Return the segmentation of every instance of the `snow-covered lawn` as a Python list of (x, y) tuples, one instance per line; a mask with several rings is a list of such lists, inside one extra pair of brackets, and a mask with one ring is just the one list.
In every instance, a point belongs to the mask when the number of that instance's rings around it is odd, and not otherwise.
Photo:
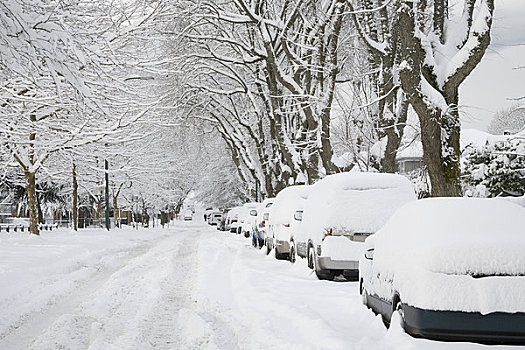
[(396, 325), (387, 331), (380, 320), (362, 305), (356, 283), (318, 281), (300, 258), (296, 264), (276, 260), (251, 246), (251, 241), (241, 236), (222, 232), (198, 222), (177, 222), (168, 229), (114, 230), (85, 230), (75, 233), (66, 230), (44, 231), (40, 237), (29, 236), (25, 233), (0, 233), (0, 349), (297, 349), (454, 349), (479, 349), (485, 346), (466, 343), (443, 343), (411, 338)]

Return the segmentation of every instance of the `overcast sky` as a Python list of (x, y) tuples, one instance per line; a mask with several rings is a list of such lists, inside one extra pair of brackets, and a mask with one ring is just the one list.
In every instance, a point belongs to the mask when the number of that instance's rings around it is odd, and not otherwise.
[(460, 90), (460, 110), (463, 128), (471, 128), (486, 130), (494, 113), (517, 102), (509, 99), (525, 95), (525, 69), (518, 70), (514, 69), (519, 66), (525, 66), (525, 0), (496, 0), (494, 21), (492, 31), (492, 37), (491, 44), (482, 61), (463, 84)]

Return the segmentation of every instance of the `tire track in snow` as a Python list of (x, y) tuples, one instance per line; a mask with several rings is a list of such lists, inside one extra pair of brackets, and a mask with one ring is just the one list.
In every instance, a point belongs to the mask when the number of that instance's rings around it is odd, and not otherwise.
[[(0, 334), (0, 349), (27, 349), (33, 340), (38, 335), (64, 314), (72, 311), (78, 306), (113, 274), (124, 267), (131, 260), (147, 252), (155, 243), (147, 241), (127, 251), (128, 255), (116, 266), (105, 267), (103, 264), (96, 264), (92, 267), (96, 270), (89, 280), (75, 280), (73, 289), (66, 291), (60, 295), (53, 295), (47, 302), (44, 307), (36, 311), (21, 315), (19, 319)], [(85, 267), (80, 264), (79, 268)]]
[(89, 288), (75, 291), (76, 295), (70, 299), (58, 300), (55, 310), (44, 312), (37, 327), (26, 327), (25, 332), (12, 333), (17, 337), (28, 337), (23, 341), (19, 341), (16, 346), (4, 347), (0, 345), (1, 349), (123, 349), (238, 349), (236, 335), (231, 326), (221, 318), (219, 310), (204, 310), (197, 301), (196, 291), (198, 264), (198, 251), (203, 229), (199, 227), (182, 227), (176, 229), (168, 236), (164, 236), (125, 261), (120, 268), (97, 276), (86, 284)]
[(219, 314), (209, 310), (203, 310), (199, 305), (196, 294), (199, 243), (202, 238), (201, 228), (199, 232), (191, 232), (190, 237), (182, 241), (177, 253), (171, 257), (170, 261), (172, 273), (161, 283), (162, 297), (158, 299), (159, 303), (153, 308), (151, 316), (145, 323), (151, 326), (147, 330), (149, 344), (156, 349), (237, 349), (235, 332), (226, 322), (221, 319)]

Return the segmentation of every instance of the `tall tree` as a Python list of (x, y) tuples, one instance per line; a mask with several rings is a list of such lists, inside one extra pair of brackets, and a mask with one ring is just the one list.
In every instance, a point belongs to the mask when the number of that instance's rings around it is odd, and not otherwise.
[(422, 1), (402, 0), (397, 19), (399, 30), (401, 59), (400, 68), (400, 81), (408, 100), (416, 112), (420, 121), (424, 160), (428, 170), (432, 188), (431, 192), (432, 196), (461, 196), (460, 175), (460, 127), (458, 107), (459, 101), (459, 87), (481, 60), (490, 42), (490, 32), (494, 7), (494, 0), (462, 0), (463, 8), (446, 0)]

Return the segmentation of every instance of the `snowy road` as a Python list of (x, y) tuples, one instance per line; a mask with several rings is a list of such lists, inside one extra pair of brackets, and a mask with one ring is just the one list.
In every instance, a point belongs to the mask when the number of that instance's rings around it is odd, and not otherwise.
[(485, 346), (466, 343), (442, 343), (410, 338), (397, 325), (387, 332), (380, 320), (362, 305), (356, 283), (318, 281), (300, 259), (296, 264), (277, 260), (250, 246), (249, 240), (233, 234), (220, 232), (199, 222), (179, 223), (169, 229), (93, 231), (74, 233), (63, 231), (44, 232), (41, 237), (29, 237), (25, 235), (0, 235), (0, 349), (336, 349), (479, 349)]

